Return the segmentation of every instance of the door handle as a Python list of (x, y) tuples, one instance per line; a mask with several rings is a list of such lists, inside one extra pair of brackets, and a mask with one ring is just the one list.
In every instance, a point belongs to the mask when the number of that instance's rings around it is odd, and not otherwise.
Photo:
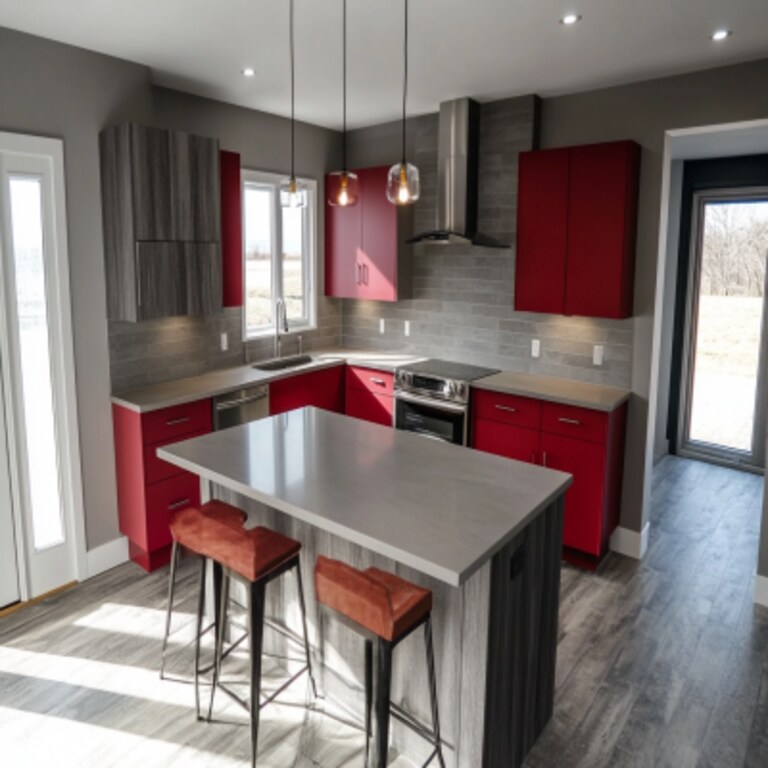
[(369, 380), (373, 383), (380, 386), (385, 386), (386, 384), (385, 380), (384, 380), (380, 378), (371, 377)]
[(355, 281), (358, 286), (361, 284), (361, 271), (359, 262), (356, 262), (354, 266), (355, 276)]
[(496, 404), (495, 407), (498, 410), (504, 411), (512, 413), (516, 413), (517, 412), (517, 408)]
[(186, 498), (175, 502), (168, 505), (168, 511), (174, 511), (182, 507), (190, 504), (190, 498)]
[(363, 277), (363, 281), (364, 285), (368, 285), (369, 283), (369, 269), (367, 265), (368, 264), (363, 264), (362, 269)]
[(562, 423), (571, 425), (580, 426), (582, 422), (577, 419), (567, 418), (565, 417), (561, 417), (557, 420)]
[(547, 452), (543, 450), (542, 455), (542, 465), (543, 467), (547, 467)]
[(191, 418), (187, 416), (188, 417), (183, 417), (166, 421), (166, 426), (173, 426), (188, 422)]

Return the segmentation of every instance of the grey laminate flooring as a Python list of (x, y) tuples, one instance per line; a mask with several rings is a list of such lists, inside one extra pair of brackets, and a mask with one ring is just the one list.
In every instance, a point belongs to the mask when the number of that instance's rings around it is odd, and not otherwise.
[[(755, 768), (768, 766), (768, 612), (753, 607), (752, 598), (762, 496), (762, 477), (669, 457), (656, 470), (650, 550), (643, 564), (612, 555), (598, 574), (587, 574), (566, 566), (563, 571), (555, 717), (527, 759), (526, 768), (579, 768), (667, 766), (674, 768)], [(146, 576), (127, 564), (41, 604), (0, 620), (0, 727), (2, 766), (212, 766), (216, 768), (247, 765), (249, 744), (243, 713), (219, 697), (216, 723), (210, 726), (194, 721), (192, 688), (187, 683), (160, 682), (156, 672), (165, 598), (167, 571)], [(329, 717), (306, 713), (301, 707), (266, 707), (262, 716), (260, 768), (360, 767), (363, 743), (360, 734)], [(176, 637), (171, 673), (184, 674), (190, 665), (189, 629), (197, 570), (186, 566), (179, 586), (185, 598), (177, 615), (185, 627)], [(288, 695), (297, 703), (303, 702), (307, 687), (301, 681)], [(411, 766), (400, 757), (393, 766)]]

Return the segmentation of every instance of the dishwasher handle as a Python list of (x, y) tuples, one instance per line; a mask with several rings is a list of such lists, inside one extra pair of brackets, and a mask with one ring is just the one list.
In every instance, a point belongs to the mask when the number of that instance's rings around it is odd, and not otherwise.
[(216, 402), (216, 411), (223, 411), (228, 410), (253, 402), (266, 399), (269, 394), (265, 391), (255, 395), (236, 399)]

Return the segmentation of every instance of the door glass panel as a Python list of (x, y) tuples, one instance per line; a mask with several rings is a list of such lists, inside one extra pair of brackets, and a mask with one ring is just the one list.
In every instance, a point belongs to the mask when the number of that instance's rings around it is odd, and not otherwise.
[(740, 452), (752, 453), (763, 320), (764, 295), (768, 249), (768, 201), (713, 201), (704, 204), (701, 250), (701, 268), (698, 287), (698, 305), (692, 363), (693, 367), (689, 435), (691, 441)]
[(25, 461), (28, 474), (34, 547), (38, 551), (64, 542), (64, 530), (61, 501), (51, 373), (45, 280), (42, 193), (41, 179), (31, 177), (11, 177), (9, 181), (10, 194), (12, 253), (14, 268), (20, 366), (26, 452)]
[(304, 231), (305, 209), (286, 207), (282, 209), (282, 234), (283, 250), (282, 259), (283, 281), (283, 292), (289, 321), (306, 321), (305, 294)]
[(249, 333), (272, 326), (273, 298), (272, 256), (274, 240), (273, 223), (273, 190), (268, 187), (251, 184), (246, 184), (244, 189), (245, 247), (246, 328)]

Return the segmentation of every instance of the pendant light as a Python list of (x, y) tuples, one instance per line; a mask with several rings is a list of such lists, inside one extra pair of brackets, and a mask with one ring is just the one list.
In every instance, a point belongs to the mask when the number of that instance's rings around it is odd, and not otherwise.
[(404, 73), (403, 96), (402, 141), (402, 160), (391, 167), (388, 175), (386, 192), (388, 200), (392, 203), (398, 205), (413, 204), (420, 196), (420, 181), (418, 168), (412, 164), (406, 162), (406, 113), (408, 70), (408, 0), (404, 0)]
[(295, 173), (295, 64), (294, 41), (294, 0), (290, 0), (290, 61), (291, 83), (291, 173), (289, 179), (280, 184), (280, 199), (282, 207), (297, 208), (307, 207), (307, 190), (305, 186), (296, 180)]
[(347, 35), (347, 0), (343, 0), (343, 123), (342, 146), (342, 170), (329, 173), (328, 186), (328, 203), (332, 206), (348, 207), (353, 206), (358, 202), (359, 190), (357, 174), (347, 170)]

